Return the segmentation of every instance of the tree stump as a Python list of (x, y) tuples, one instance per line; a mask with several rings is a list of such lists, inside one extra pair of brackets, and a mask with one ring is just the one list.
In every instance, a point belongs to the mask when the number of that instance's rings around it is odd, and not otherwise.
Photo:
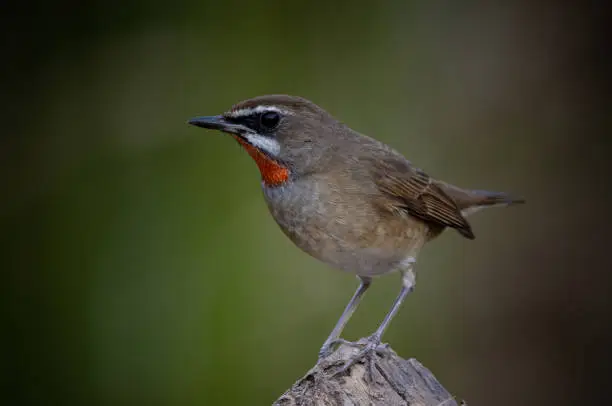
[(363, 362), (356, 363), (346, 373), (333, 375), (339, 371), (350, 357), (358, 352), (358, 348), (343, 344), (333, 353), (313, 367), (305, 376), (300, 379), (275, 402), (273, 406), (324, 406), (341, 405), (345, 406), (372, 405), (437, 406), (454, 406), (467, 405), (463, 401), (459, 403), (436, 379), (431, 372), (415, 359), (403, 360), (390, 347), (387, 353), (376, 356), (372, 381), (368, 378), (367, 369)]

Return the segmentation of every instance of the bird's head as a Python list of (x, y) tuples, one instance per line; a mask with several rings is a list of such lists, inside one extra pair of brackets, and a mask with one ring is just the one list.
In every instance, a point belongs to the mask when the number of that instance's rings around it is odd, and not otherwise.
[(256, 162), (260, 170), (264, 183), (269, 186), (276, 186), (284, 183), (292, 177), (313, 171), (320, 165), (333, 145), (334, 135), (343, 126), (324, 110), (308, 100), (299, 97), (283, 95), (268, 95), (245, 100), (235, 105), (228, 111), (220, 115), (195, 117), (189, 120), (188, 123), (199, 127), (218, 130), (232, 135), (246, 150)]

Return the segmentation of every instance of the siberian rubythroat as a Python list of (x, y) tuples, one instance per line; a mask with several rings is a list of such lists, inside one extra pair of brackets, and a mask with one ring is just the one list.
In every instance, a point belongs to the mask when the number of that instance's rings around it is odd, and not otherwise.
[(228, 133), (238, 141), (255, 161), (261, 173), (263, 194), (272, 215), (284, 233), (300, 248), (312, 256), (336, 268), (357, 274), (361, 283), (319, 352), (320, 359), (330, 354), (335, 343), (344, 342), (339, 336), (374, 277), (398, 270), (402, 277), (402, 288), (391, 309), (378, 328), (367, 340), (350, 364), (365, 356), (369, 358), (386, 347), (381, 344), (382, 335), (405, 298), (415, 285), (415, 262), (421, 248), (447, 228), (452, 228), (468, 239), (473, 239), (474, 235), (466, 217), (479, 209), (492, 206), (503, 206), (524, 202), (503, 193), (464, 189), (432, 178), (389, 146), (353, 130), (310, 101), (299, 97), (283, 95), (268, 95), (242, 101), (221, 115), (192, 118), (189, 124)]

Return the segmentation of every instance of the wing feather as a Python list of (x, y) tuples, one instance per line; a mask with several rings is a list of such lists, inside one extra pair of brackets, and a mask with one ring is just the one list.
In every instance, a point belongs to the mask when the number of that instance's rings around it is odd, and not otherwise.
[(452, 227), (469, 239), (473, 239), (474, 235), (469, 224), (462, 214), (456, 202), (446, 193), (441, 185), (421, 170), (413, 167), (406, 162), (397, 162), (386, 162), (375, 165), (376, 171), (374, 178), (379, 189), (392, 203), (390, 209), (394, 211), (403, 210), (424, 221), (445, 227)]

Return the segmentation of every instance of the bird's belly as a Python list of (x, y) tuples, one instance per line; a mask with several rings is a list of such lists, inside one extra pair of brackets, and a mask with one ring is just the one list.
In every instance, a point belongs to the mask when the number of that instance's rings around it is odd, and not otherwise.
[[(407, 227), (402, 233), (384, 234), (372, 239), (355, 239), (353, 233), (339, 234), (324, 232), (310, 232), (306, 226), (299, 237), (291, 239), (301, 248), (316, 258), (338, 269), (354, 273), (361, 276), (375, 276), (384, 274), (401, 268), (407, 258), (416, 258), (426, 239), (426, 232)], [(380, 228), (385, 228), (382, 224)]]
[(399, 269), (407, 257), (415, 258), (428, 237), (430, 231), (427, 225), (421, 221), (410, 216), (380, 217), (373, 214), (369, 216), (356, 216), (349, 212), (335, 215), (331, 215), (325, 201), (300, 199), (292, 197), (290, 201), (287, 197), (281, 202), (275, 201), (273, 205), (268, 201), (270, 211), (284, 233), (300, 248), (307, 253), (332, 267), (354, 273), (361, 276), (372, 276), (381, 275)]

